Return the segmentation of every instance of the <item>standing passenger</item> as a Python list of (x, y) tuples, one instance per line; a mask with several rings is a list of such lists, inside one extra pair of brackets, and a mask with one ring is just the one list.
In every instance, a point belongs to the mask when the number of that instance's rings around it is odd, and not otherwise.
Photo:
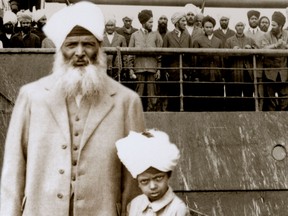
[[(186, 28), (190, 35), (192, 39), (192, 43), (199, 35), (203, 34), (203, 32), (202, 28), (196, 25), (197, 24), (196, 19), (196, 15), (200, 13), (200, 9), (194, 5), (192, 4), (186, 4), (184, 8), (186, 15), (187, 23)], [(202, 23), (202, 20), (201, 21)]]
[[(224, 97), (224, 85), (220, 82), (223, 82), (220, 68), (222, 67), (222, 59), (219, 55), (215, 54), (216, 55), (209, 55), (197, 56), (197, 67), (203, 67), (203, 69), (200, 69), (197, 76), (200, 82), (199, 87), (193, 95), (198, 95), (202, 97), (198, 101), (196, 106), (197, 111), (223, 111), (224, 107), (224, 100), (220, 97)], [(216, 22), (214, 18), (209, 16), (203, 18), (202, 24), (205, 34), (199, 37), (194, 41), (193, 46), (195, 48), (223, 48), (222, 41), (218, 38), (214, 36), (213, 32)], [(211, 98), (213, 97), (217, 97), (219, 98)]]
[(29, 10), (24, 11), (22, 10), (17, 13), (18, 21), (19, 23), (20, 21), (20, 31), (14, 35), (13, 35), (11, 39), (12, 47), (17, 48), (41, 48), (40, 38), (38, 36), (31, 32), (32, 14)]
[(162, 38), (162, 40), (168, 31), (168, 20), (166, 15), (161, 15), (158, 20), (158, 26), (157, 30), (161, 36)]
[[(231, 111), (255, 111), (255, 102), (253, 97), (254, 89), (253, 63), (252, 56), (245, 56), (243, 57), (237, 56), (228, 57), (227, 66), (233, 68), (238, 68), (226, 71), (225, 82), (233, 82), (231, 83), (226, 83), (226, 93), (227, 97), (238, 97), (233, 99), (226, 99), (226, 110)], [(257, 48), (256, 42), (252, 38), (245, 36), (244, 32), (245, 26), (244, 22), (236, 22), (235, 29), (237, 34), (229, 38), (228, 38), (225, 44), (225, 48), (232, 49), (253, 49)], [(245, 99), (241, 97), (249, 97)]]
[[(264, 72), (264, 85), (265, 93), (268, 98), (264, 100), (264, 110), (273, 111), (288, 111), (288, 87), (287, 83), (288, 77), (287, 61), (287, 57), (278, 56), (280, 57), (264, 57), (264, 68), (266, 69)], [(272, 16), (272, 21), (271, 23), (272, 29), (264, 35), (263, 39), (261, 42), (261, 47), (265, 49), (288, 49), (288, 32), (285, 30), (283, 30), (286, 20), (285, 16), (279, 11), (275, 11)], [(277, 96), (279, 98), (274, 98)]]
[[(180, 112), (180, 98), (179, 100), (180, 94), (180, 65), (179, 54), (172, 54), (168, 55), (162, 56), (162, 66), (166, 68), (167, 78), (168, 76), (168, 81), (175, 81), (178, 83), (168, 83), (165, 88), (168, 96), (173, 96), (168, 99), (167, 111), (171, 111)], [(177, 12), (172, 15), (171, 20), (175, 27), (171, 32), (167, 33), (164, 39), (163, 43), (163, 47), (172, 48), (189, 48), (191, 45), (191, 38), (186, 28), (187, 23), (186, 16), (186, 12)], [(191, 60), (190, 55), (183, 55), (183, 67), (187, 67), (191, 64)], [(183, 80), (189, 80), (189, 70), (185, 69), (187, 70), (183, 70)]]
[(0, 41), (2, 41), (3, 47), (4, 48), (11, 48), (13, 47), (11, 41), (11, 39), (14, 34), (14, 28), (17, 22), (17, 15), (10, 11), (5, 11), (4, 13), (3, 20), (4, 30), (0, 35)]
[(259, 22), (260, 12), (255, 10), (251, 10), (247, 12), (248, 21), (249, 23), (249, 28), (243, 33), (247, 36), (253, 39), (254, 39), (257, 44), (258, 47), (260, 47), (260, 42), (261, 38), (264, 34), (259, 27), (258, 28)]
[[(124, 26), (116, 29), (116, 32), (124, 37), (126, 41), (126, 45), (129, 46), (130, 39), (132, 34), (138, 30), (132, 26), (133, 19), (134, 18), (130, 16), (126, 16), (122, 19)], [(131, 83), (124, 83), (123, 83), (124, 85), (133, 90), (135, 90), (136, 86), (133, 82), (132, 84), (131, 82), (135, 80), (136, 78), (136, 77), (129, 73), (129, 68), (124, 68), (123, 70), (123, 74), (125, 74), (125, 80), (129, 82)]]
[(219, 20), (220, 24), (220, 28), (214, 31), (214, 35), (222, 41), (222, 46), (224, 47), (226, 40), (231, 37), (235, 35), (235, 31), (230, 29), (229, 27), (229, 23), (230, 17), (228, 16), (221, 16)]
[[(248, 21), (249, 23), (249, 27), (246, 32), (244, 32), (245, 35), (252, 38), (256, 43), (258, 47), (261, 47), (261, 43), (260, 42), (262, 38), (265, 33), (261, 31), (259, 27), (258, 28), (259, 22), (260, 12), (255, 10), (249, 10), (247, 13)], [(257, 70), (256, 73), (257, 81), (258, 83), (264, 81), (262, 80), (263, 74), (263, 66), (262, 61), (263, 63), (263, 57), (261, 56), (257, 56), (256, 60), (257, 62), (256, 66)], [(258, 96), (260, 97), (259, 102), (259, 110), (262, 110), (263, 108), (263, 99), (260, 99), (264, 97), (264, 91), (263, 86), (262, 84), (258, 84)]]
[[(114, 16), (113, 17), (109, 17), (105, 19), (105, 31), (103, 41), (103, 47), (127, 47), (126, 41), (124, 37), (116, 32), (115, 30), (116, 26), (116, 20)], [(114, 54), (115, 55), (108, 55), (107, 58), (107, 74), (115, 80), (118, 82), (122, 75), (120, 70), (119, 72), (119, 68), (122, 64), (122, 59), (117, 59), (120, 57), (118, 56)], [(126, 55), (123, 60), (124, 68), (126, 65)]]
[[(144, 98), (142, 98), (143, 105), (145, 111), (155, 111), (157, 107), (156, 106), (157, 101), (156, 94), (156, 85), (154, 81), (160, 79), (160, 73), (161, 61), (160, 57), (156, 56), (141, 56), (138, 55), (134, 56), (130, 56), (129, 60), (130, 76), (136, 76), (139, 82), (136, 87), (136, 92), (141, 96), (148, 96), (147, 100)], [(156, 31), (152, 31), (153, 25), (153, 15), (151, 10), (143, 10), (138, 14), (138, 18), (142, 26), (140, 30), (132, 34), (129, 45), (129, 47), (146, 48), (153, 48), (162, 47), (163, 41), (160, 34)], [(153, 82), (151, 83), (144, 83), (146, 82)]]
[(124, 16), (122, 20), (124, 24), (123, 27), (116, 29), (116, 32), (121, 35), (125, 37), (127, 46), (129, 45), (130, 39), (132, 34), (138, 30), (138, 29), (133, 27), (132, 25), (133, 19), (131, 16)]
[[(160, 72), (160, 77), (159, 81), (164, 83), (159, 83), (156, 85), (157, 89), (157, 95), (162, 96), (167, 96), (167, 93), (165, 87), (165, 82), (167, 81), (166, 71), (165, 69), (161, 69)], [(158, 20), (158, 26), (157, 30), (161, 36), (163, 40), (165, 36), (168, 32), (168, 19), (166, 15), (161, 15)], [(163, 97), (164, 98), (158, 98), (157, 103), (157, 111), (167, 111), (167, 109), (168, 99)]]
[(44, 9), (38, 9), (40, 10), (36, 10), (33, 16), (34, 21), (36, 22), (36, 26), (31, 32), (37, 35), (40, 39), (40, 43), (42, 44), (42, 42), (46, 37), (45, 33), (43, 32), (43, 28), (47, 21), (46, 12)]

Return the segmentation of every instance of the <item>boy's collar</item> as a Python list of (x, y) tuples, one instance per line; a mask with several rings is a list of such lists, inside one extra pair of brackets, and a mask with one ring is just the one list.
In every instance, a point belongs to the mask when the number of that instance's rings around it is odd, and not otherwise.
[(151, 208), (155, 213), (157, 212), (166, 206), (174, 199), (175, 195), (170, 185), (167, 191), (164, 195), (163, 197), (158, 200), (151, 202), (149, 200), (147, 196), (145, 195), (144, 195), (146, 199), (145, 200), (143, 203), (142, 209), (142, 212), (146, 210), (147, 208)]

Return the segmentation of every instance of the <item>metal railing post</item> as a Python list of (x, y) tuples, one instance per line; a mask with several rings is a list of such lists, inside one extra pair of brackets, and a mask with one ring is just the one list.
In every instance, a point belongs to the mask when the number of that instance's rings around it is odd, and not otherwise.
[(257, 65), (256, 56), (254, 53), (253, 58), (253, 69), (254, 85), (254, 91), (255, 107), (255, 111), (259, 111), (259, 105), (258, 90), (257, 75)]
[(184, 110), (183, 93), (183, 64), (182, 59), (183, 61), (183, 57), (182, 55), (184, 54), (180, 54), (179, 57), (179, 61), (180, 77), (180, 112), (183, 112)]

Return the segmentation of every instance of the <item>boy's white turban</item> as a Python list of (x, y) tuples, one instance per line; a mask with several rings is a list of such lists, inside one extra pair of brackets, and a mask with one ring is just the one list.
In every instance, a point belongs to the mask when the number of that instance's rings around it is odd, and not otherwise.
[(155, 168), (163, 172), (168, 172), (173, 170), (177, 164), (180, 157), (179, 151), (175, 144), (171, 143), (167, 134), (164, 132), (152, 129), (147, 131), (147, 134), (153, 135), (150, 137), (148, 137), (142, 133), (131, 131), (127, 137), (121, 139), (116, 142), (117, 154), (121, 161), (126, 167), (133, 177), (135, 178), (146, 170), (151, 167)]

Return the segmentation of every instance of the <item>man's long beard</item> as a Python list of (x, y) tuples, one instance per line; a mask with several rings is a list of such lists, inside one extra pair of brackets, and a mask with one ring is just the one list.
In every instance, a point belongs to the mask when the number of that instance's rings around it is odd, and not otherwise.
[(158, 30), (160, 34), (163, 34), (167, 32), (168, 31), (167, 28), (167, 24), (165, 23), (158, 23)]
[(103, 53), (99, 51), (97, 58), (96, 64), (89, 63), (89, 65), (81, 67), (75, 67), (68, 64), (64, 61), (62, 53), (58, 52), (56, 55), (55, 61), (53, 69), (53, 75), (56, 76), (57, 82), (57, 87), (61, 88), (64, 92), (67, 97), (76, 97), (77, 95), (81, 95), (84, 97), (97, 96), (104, 92), (105, 88), (104, 84), (104, 80), (106, 76), (106, 63), (105, 57)]

